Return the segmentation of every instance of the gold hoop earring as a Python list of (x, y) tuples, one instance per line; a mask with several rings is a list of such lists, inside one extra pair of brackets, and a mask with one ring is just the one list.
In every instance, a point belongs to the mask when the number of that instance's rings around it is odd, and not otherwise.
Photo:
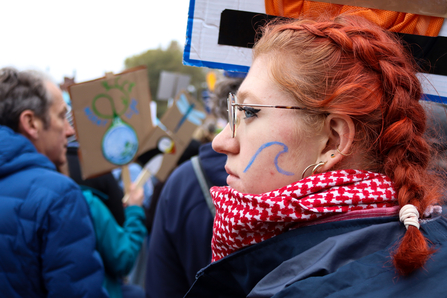
[(343, 156), (345, 156), (346, 157), (351, 155), (352, 153), (352, 152), (348, 154), (345, 154), (340, 151), (338, 147), (337, 147), (336, 151)]
[(303, 179), (306, 172), (309, 168), (314, 167), (312, 170), (311, 175), (313, 175), (318, 168), (326, 164), (327, 161), (324, 162), (322, 161), (319, 162), (314, 164), (312, 164), (305, 168), (302, 174), (302, 175), (301, 179)]

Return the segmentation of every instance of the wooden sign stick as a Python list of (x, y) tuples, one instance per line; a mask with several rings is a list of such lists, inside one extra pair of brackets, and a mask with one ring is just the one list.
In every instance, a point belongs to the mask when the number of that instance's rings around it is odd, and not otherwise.
[[(125, 165), (121, 167), (122, 171), (121, 170), (121, 175), (124, 186), (124, 192), (125, 196), (128, 199), (130, 191), (131, 181), (130, 174), (129, 170), (128, 165)], [(123, 201), (123, 203), (127, 203), (127, 199), (126, 202)]]
[[(156, 174), (159, 170), (162, 164), (163, 158), (163, 154), (159, 154), (155, 156), (148, 162), (147, 162), (138, 176), (135, 181), (135, 186), (136, 188), (143, 187), (144, 183), (154, 174)], [(129, 198), (129, 194), (127, 192), (122, 199), (123, 203), (127, 202)]]

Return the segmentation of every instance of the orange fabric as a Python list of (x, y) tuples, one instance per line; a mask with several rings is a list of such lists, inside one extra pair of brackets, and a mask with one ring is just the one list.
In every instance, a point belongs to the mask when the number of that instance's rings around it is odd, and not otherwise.
[(333, 16), (345, 13), (357, 15), (360, 15), (377, 24), (383, 28), (393, 32), (431, 36), (438, 36), (440, 30), (445, 18), (418, 15), (414, 14), (383, 10), (352, 6), (319, 2), (302, 0), (265, 0), (266, 13), (270, 15), (281, 16), (292, 18), (296, 18), (304, 15), (310, 17), (314, 17), (320, 15), (324, 15)]

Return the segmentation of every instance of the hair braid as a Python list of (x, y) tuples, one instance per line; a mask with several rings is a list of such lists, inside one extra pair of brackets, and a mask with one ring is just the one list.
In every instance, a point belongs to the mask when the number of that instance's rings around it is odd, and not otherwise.
[[(340, 113), (349, 115), (356, 126), (356, 136), (355, 145), (357, 149), (363, 149), (375, 162), (365, 168), (387, 174), (394, 183), (399, 205), (414, 204), (421, 215), (428, 206), (439, 201), (439, 190), (434, 178), (427, 170), (430, 160), (430, 148), (423, 136), (426, 124), (426, 117), (423, 109), (419, 102), (423, 90), (416, 75), (416, 66), (414, 62), (395, 36), (360, 18), (341, 16), (332, 21), (296, 21), (267, 28), (264, 33), (273, 36), (254, 48), (254, 57), (274, 51), (288, 51), (288, 55), (271, 55), (273, 78), (288, 92), (292, 93), (299, 102), (308, 108), (328, 113)], [(434, 250), (429, 248), (423, 235), (417, 228), (410, 226), (394, 255), (394, 263), (399, 274), (406, 275), (423, 266)], [(275, 56), (286, 56), (288, 62), (281, 61)], [(286, 65), (287, 69), (277, 67)]]
[[(366, 29), (361, 31), (357, 29), (344, 32), (340, 29), (341, 34), (334, 34), (334, 29), (327, 30), (327, 36), (343, 50), (352, 50), (354, 56), (364, 63), (366, 68), (369, 68), (379, 73), (382, 81), (382, 111), (383, 131), (380, 137), (379, 146), (379, 153), (383, 158), (383, 172), (393, 180), (397, 194), (398, 202), (401, 207), (407, 204), (413, 204), (422, 215), (426, 208), (436, 200), (437, 194), (429, 191), (433, 189), (432, 178), (427, 172), (430, 159), (430, 148), (423, 136), (425, 131), (426, 121), (424, 110), (418, 102), (421, 96), (421, 89), (420, 84), (415, 74), (415, 67), (410, 63), (411, 59), (401, 46), (389, 47), (391, 40), (387, 42), (372, 30)], [(429, 248), (425, 239), (421, 232), (415, 226), (410, 226), (394, 255), (394, 263), (400, 274), (406, 275), (423, 266), (434, 250)], [(352, 43), (347, 42), (340, 38), (333, 38), (338, 36), (351, 37)], [(352, 44), (351, 48), (346, 47)]]
[[(430, 148), (423, 136), (425, 131), (426, 121), (424, 110), (418, 102), (421, 96), (421, 90), (417, 78), (405, 68), (406, 64), (402, 62), (385, 60), (380, 63), (382, 69), (383, 89), (388, 91), (384, 97), (384, 130), (380, 140), (379, 150), (383, 158), (384, 173), (393, 180), (397, 194), (398, 201), (401, 207), (407, 204), (413, 204), (418, 210), (422, 215), (426, 208), (436, 200), (437, 196), (433, 191), (432, 178), (427, 171), (430, 159)], [(394, 263), (397, 269), (402, 275), (406, 275), (423, 266), (434, 250), (428, 247), (426, 240), (420, 231), (415, 226), (409, 226), (394, 256)], [(401, 60), (407, 57), (401, 55)]]

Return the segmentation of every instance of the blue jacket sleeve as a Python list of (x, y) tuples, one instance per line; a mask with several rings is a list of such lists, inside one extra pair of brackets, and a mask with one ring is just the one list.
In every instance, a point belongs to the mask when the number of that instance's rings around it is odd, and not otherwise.
[(81, 191), (76, 187), (66, 191), (62, 198), (59, 194), (53, 194), (55, 198), (47, 211), (43, 224), (42, 235), (42, 269), (45, 286), (48, 291), (48, 298), (55, 297), (108, 297), (102, 286), (104, 275), (104, 271), (99, 254), (95, 250), (95, 236), (88, 208)]
[(145, 225), (145, 214), (143, 208), (138, 206), (130, 206), (125, 209), (125, 221), (123, 227), (119, 226), (109, 210), (101, 200), (93, 195), (90, 190), (84, 190), (83, 193), (90, 207), (95, 229), (97, 241), (97, 249), (103, 260), (107, 273), (115, 277), (122, 277), (128, 274), (132, 268), (138, 255), (147, 232)]

